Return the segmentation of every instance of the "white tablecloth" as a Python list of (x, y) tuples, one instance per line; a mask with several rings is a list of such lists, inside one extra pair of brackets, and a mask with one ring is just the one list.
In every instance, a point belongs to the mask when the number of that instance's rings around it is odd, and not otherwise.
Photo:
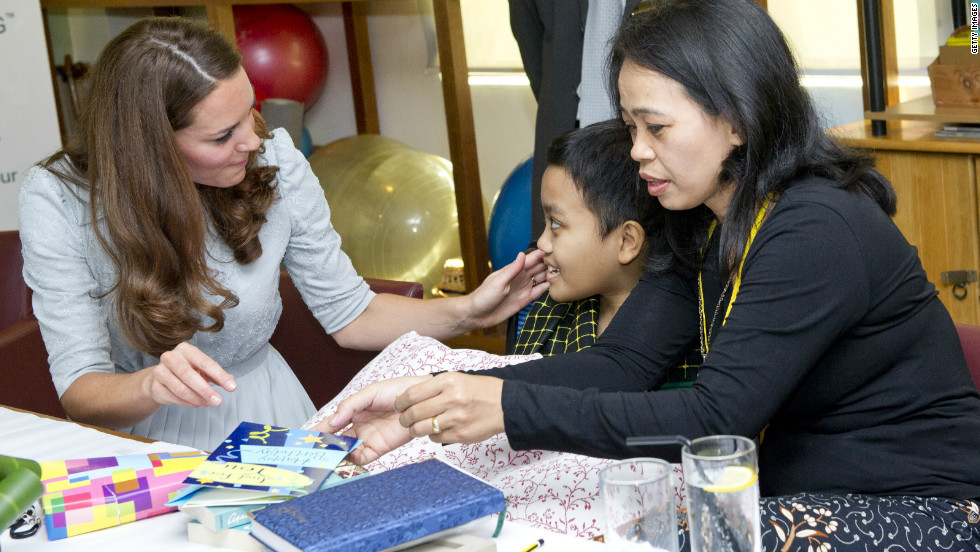
[[(44, 418), (0, 407), (0, 454), (44, 461), (119, 455), (193, 450), (183, 446), (160, 442), (144, 443), (107, 434), (71, 423)], [(100, 552), (110, 550), (179, 550), (213, 552), (219, 549), (187, 541), (187, 518), (183, 513), (175, 512), (111, 528), (49, 542), (43, 526), (37, 535), (23, 540), (12, 540), (5, 529), (0, 537), (0, 546), (3, 552), (33, 551), (87, 551)], [(497, 552), (519, 552), (540, 538), (545, 540), (545, 549), (574, 552), (602, 549), (602, 544), (591, 541), (543, 531), (512, 523), (506, 523), (497, 541)], [(489, 518), (473, 525), (472, 534), (489, 537), (493, 530), (493, 521)]]

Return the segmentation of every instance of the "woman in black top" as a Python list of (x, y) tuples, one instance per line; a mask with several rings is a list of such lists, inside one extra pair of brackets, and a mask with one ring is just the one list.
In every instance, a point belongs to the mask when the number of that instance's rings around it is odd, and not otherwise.
[[(783, 495), (762, 505), (786, 519), (814, 507), (810, 518), (837, 551), (847, 544), (873, 549), (889, 544), (895, 550), (980, 549), (973, 498), (980, 496), (980, 398), (967, 370), (954, 325), (925, 274), (916, 253), (890, 219), (896, 208), (892, 187), (865, 159), (843, 149), (823, 132), (781, 33), (765, 12), (750, 0), (666, 1), (626, 22), (614, 40), (610, 81), (649, 192), (666, 208), (660, 249), (645, 276), (594, 347), (586, 351), (473, 374), (452, 373), (387, 381), (369, 387), (342, 403), (331, 427), (354, 423), (352, 430), (368, 445), (357, 459), (366, 462), (414, 437), (427, 435), (437, 442), (474, 442), (504, 430), (515, 449), (539, 448), (618, 458), (648, 455), (650, 450), (625, 446), (627, 436), (679, 434), (692, 438), (712, 434), (763, 435), (759, 449), (760, 488), (764, 496)], [(876, 496), (874, 511), (895, 513), (900, 525), (918, 528), (889, 531), (890, 515), (862, 541), (860, 527), (837, 533), (822, 513), (853, 509), (851, 493)], [(692, 343), (700, 344), (705, 359), (696, 384), (688, 390), (651, 392)], [(817, 548), (831, 544), (811, 534), (805, 540), (774, 521), (763, 538)]]

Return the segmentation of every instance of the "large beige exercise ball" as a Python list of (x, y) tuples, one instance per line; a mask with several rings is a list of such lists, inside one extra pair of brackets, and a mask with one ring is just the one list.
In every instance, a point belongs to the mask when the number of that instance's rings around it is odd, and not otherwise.
[(330, 207), (332, 223), (342, 239), (342, 248), (349, 256), (359, 274), (369, 277), (422, 282), (427, 296), (443, 277), (445, 260), (460, 257), (459, 229), (451, 163), (442, 157), (417, 151), (394, 139), (368, 134), (341, 139), (322, 147), (310, 156), (309, 161), (320, 182)]

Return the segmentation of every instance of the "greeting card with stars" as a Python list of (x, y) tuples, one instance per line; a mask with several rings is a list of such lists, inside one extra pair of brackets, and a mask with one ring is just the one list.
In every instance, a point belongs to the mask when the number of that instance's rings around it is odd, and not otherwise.
[(243, 421), (183, 482), (191, 486), (168, 504), (173, 505), (207, 505), (253, 503), (272, 503), (307, 494), (316, 490), (341, 462), (361, 442), (356, 438), (307, 430), (279, 427)]

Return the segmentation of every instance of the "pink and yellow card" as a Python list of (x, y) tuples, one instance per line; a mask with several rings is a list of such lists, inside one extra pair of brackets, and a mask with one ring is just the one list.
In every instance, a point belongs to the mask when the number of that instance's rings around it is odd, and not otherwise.
[(45, 491), (41, 498), (49, 540), (56, 540), (170, 512), (177, 508), (164, 505), (181, 489), (186, 486), (183, 481), (208, 455), (203, 452), (185, 452), (181, 453), (159, 453), (45, 462), (40, 463)]

